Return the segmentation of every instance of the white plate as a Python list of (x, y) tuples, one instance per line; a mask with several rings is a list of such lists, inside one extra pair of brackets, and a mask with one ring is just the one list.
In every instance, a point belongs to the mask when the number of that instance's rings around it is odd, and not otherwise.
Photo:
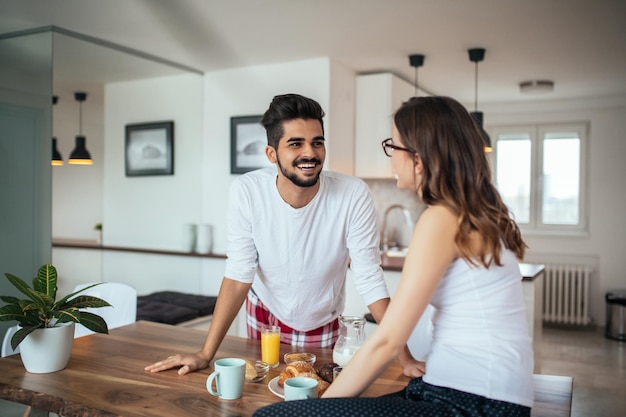
[(284, 389), (278, 385), (278, 382), (280, 377), (278, 376), (274, 378), (268, 383), (268, 389), (275, 395), (281, 398), (284, 398)]

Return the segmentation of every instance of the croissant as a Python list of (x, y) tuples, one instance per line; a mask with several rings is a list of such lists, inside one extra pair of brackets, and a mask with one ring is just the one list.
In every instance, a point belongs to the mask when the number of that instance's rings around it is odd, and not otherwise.
[(280, 387), (284, 387), (284, 380), (298, 376), (305, 376), (314, 377), (311, 375), (301, 375), (304, 373), (314, 374), (316, 379), (319, 378), (313, 366), (306, 362), (302, 361), (296, 361), (287, 366), (280, 374), (278, 384)]
[(321, 379), (319, 380), (318, 389), (318, 397), (321, 397), (322, 395), (326, 390), (329, 386), (331, 384), (326, 381)]
[(278, 384), (280, 387), (284, 387), (284, 381), (291, 378), (299, 376), (300, 377), (307, 377), (312, 378), (318, 381), (318, 397), (321, 397), (330, 384), (321, 378), (315, 370), (313, 366), (306, 362), (302, 361), (296, 361), (287, 366), (284, 371), (281, 372), (279, 377)]

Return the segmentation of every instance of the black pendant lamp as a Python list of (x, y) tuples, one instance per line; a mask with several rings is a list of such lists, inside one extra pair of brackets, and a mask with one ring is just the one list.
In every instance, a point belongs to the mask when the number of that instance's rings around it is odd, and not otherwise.
[(422, 54), (411, 54), (413, 55), (409, 55), (409, 62), (411, 66), (415, 68), (414, 82), (415, 90), (415, 95), (417, 98), (418, 94), (418, 68), (423, 65), (425, 56)]
[(93, 163), (90, 154), (86, 148), (86, 137), (82, 135), (82, 102), (86, 100), (87, 94), (83, 92), (75, 92), (74, 97), (79, 103), (79, 135), (77, 135), (75, 139), (76, 145), (75, 149), (71, 152), (70, 157), (68, 161), (69, 164), (82, 165), (92, 165)]
[(491, 145), (491, 141), (489, 136), (483, 127), (483, 112), (477, 111), (477, 99), (478, 77), (478, 62), (481, 62), (484, 58), (485, 52), (485, 48), (473, 48), (468, 50), (470, 61), (475, 63), (475, 89), (474, 112), (470, 113), (481, 130), (485, 146), (484, 148), (485, 152), (492, 152), (493, 150)]
[[(61, 155), (57, 148), (57, 141), (56, 137), (52, 137), (52, 154), (51, 165), (54, 166), (62, 166), (64, 163)], [(58, 96), (53, 96), (52, 102), (54, 106), (56, 104), (58, 100)]]
[(57, 148), (57, 141), (56, 137), (52, 137), (52, 154), (51, 165), (54, 166), (62, 166), (64, 165), (62, 157), (60, 153)]

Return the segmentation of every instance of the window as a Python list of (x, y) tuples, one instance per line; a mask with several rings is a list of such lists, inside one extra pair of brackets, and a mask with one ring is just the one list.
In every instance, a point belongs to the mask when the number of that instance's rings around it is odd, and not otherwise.
[(503, 127), (492, 129), (492, 138), (495, 138), (495, 176), (496, 186), (520, 227), (525, 232), (554, 233), (569, 232), (582, 232), (586, 231), (585, 194), (585, 158), (587, 125), (583, 124), (575, 125), (545, 125), (510, 127)]

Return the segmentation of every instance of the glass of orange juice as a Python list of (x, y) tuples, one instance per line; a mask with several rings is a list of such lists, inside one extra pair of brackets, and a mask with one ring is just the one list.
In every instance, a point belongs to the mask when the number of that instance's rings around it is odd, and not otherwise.
[(280, 341), (280, 326), (266, 326), (261, 329), (261, 347), (262, 361), (268, 363), (273, 369), (279, 365)]

